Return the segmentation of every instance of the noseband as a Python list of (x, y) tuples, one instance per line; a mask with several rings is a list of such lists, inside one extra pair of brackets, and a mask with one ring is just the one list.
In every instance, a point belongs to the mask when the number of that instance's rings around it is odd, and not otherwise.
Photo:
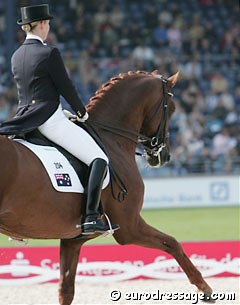
[[(165, 148), (166, 150), (166, 144), (167, 140), (169, 137), (169, 132), (166, 133), (166, 127), (168, 115), (168, 95), (173, 96), (173, 94), (169, 92), (168, 91), (167, 84), (167, 80), (165, 79), (160, 75), (161, 76), (156, 76), (158, 77), (162, 80), (163, 86), (163, 99), (152, 116), (149, 120), (149, 124), (153, 121), (158, 114), (162, 107), (163, 111), (162, 116), (162, 118), (156, 132), (156, 134), (151, 137), (147, 137), (142, 135), (139, 135), (138, 139), (138, 143), (142, 145), (146, 153), (149, 155), (160, 158), (160, 154)], [(161, 164), (161, 160), (159, 159), (159, 160)]]

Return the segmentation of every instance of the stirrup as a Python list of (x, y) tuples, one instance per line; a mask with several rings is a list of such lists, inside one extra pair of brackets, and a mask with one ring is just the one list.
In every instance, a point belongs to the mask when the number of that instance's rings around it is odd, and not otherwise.
[[(110, 229), (102, 231), (98, 230), (91, 232), (92, 231), (86, 232), (82, 231), (81, 235), (92, 235), (96, 233), (101, 233), (103, 237), (106, 237), (110, 235), (113, 235), (116, 230), (120, 228), (119, 225), (114, 225), (114, 228), (112, 225), (109, 219), (109, 218), (105, 212), (102, 214), (106, 217), (107, 221), (106, 227)], [(76, 228), (83, 228), (84, 225), (93, 225), (93, 226), (97, 224), (97, 220), (92, 220), (94, 221), (84, 222), (83, 224), (79, 225), (77, 223)], [(103, 222), (100, 218), (99, 220), (101, 220)]]
[(109, 228), (109, 230), (102, 234), (101, 237), (109, 237), (113, 235), (115, 230), (113, 230), (112, 225), (108, 216), (104, 211), (103, 214), (105, 217), (107, 221)]

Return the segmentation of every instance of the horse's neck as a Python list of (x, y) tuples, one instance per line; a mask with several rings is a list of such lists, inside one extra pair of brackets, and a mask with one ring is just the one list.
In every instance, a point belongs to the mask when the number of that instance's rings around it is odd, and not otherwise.
[(91, 119), (100, 123), (114, 125), (118, 127), (126, 128), (136, 131), (134, 132), (139, 132), (141, 127), (142, 121), (143, 112), (141, 108), (137, 103), (140, 99), (140, 95), (138, 101), (132, 99), (130, 92), (128, 95), (125, 91), (121, 96), (116, 95), (112, 95), (107, 96), (100, 101), (91, 105), (89, 112)]
[(89, 118), (94, 122), (100, 123), (98, 127), (97, 125), (97, 130), (103, 143), (108, 151), (111, 151), (114, 155), (116, 154), (120, 155), (125, 154), (124, 158), (129, 158), (134, 159), (137, 137), (132, 134), (135, 133), (139, 133), (141, 126), (141, 120), (142, 114), (139, 107), (135, 107), (137, 103), (129, 99), (131, 95), (123, 94), (120, 96), (113, 96), (109, 95), (97, 102), (92, 105), (89, 110)]

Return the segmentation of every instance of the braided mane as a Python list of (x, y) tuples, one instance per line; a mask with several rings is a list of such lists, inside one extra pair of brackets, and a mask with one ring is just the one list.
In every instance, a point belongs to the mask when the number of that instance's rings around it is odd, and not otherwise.
[[(129, 77), (136, 76), (152, 76), (156, 77), (160, 79), (164, 79), (164, 77), (160, 74), (158, 74), (158, 70), (156, 70), (152, 72), (142, 71), (129, 71), (125, 73), (121, 73), (116, 76), (111, 78), (108, 82), (104, 83), (95, 93), (95, 95), (91, 98), (87, 107), (88, 110), (95, 108), (95, 107), (109, 91), (112, 88), (118, 83), (122, 80), (123, 80)], [(175, 105), (171, 98), (169, 104), (169, 109), (168, 114), (170, 118), (171, 116), (175, 110)]]
[(116, 76), (112, 78), (107, 82), (101, 86), (99, 90), (96, 91), (94, 96), (90, 99), (90, 102), (95, 102), (103, 97), (110, 88), (111, 88), (117, 83), (121, 80), (122, 80), (130, 76), (137, 75), (149, 75), (153, 74), (151, 72), (141, 71), (129, 71), (125, 73), (121, 73)]

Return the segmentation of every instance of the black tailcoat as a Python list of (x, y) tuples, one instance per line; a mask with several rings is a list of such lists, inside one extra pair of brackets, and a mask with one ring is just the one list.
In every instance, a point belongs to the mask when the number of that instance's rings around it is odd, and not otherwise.
[(75, 112), (79, 112), (83, 115), (86, 110), (79, 97), (74, 86), (68, 76), (62, 59), (60, 53), (56, 47), (49, 46), (42, 44), (40, 40), (34, 39), (27, 39), (15, 52), (12, 57), (12, 71), (17, 87), (19, 102), (16, 114), (14, 118), (0, 124), (0, 134), (14, 134), (25, 133), (38, 127), (46, 121), (57, 109), (60, 103), (60, 95), (62, 95), (70, 105)]

